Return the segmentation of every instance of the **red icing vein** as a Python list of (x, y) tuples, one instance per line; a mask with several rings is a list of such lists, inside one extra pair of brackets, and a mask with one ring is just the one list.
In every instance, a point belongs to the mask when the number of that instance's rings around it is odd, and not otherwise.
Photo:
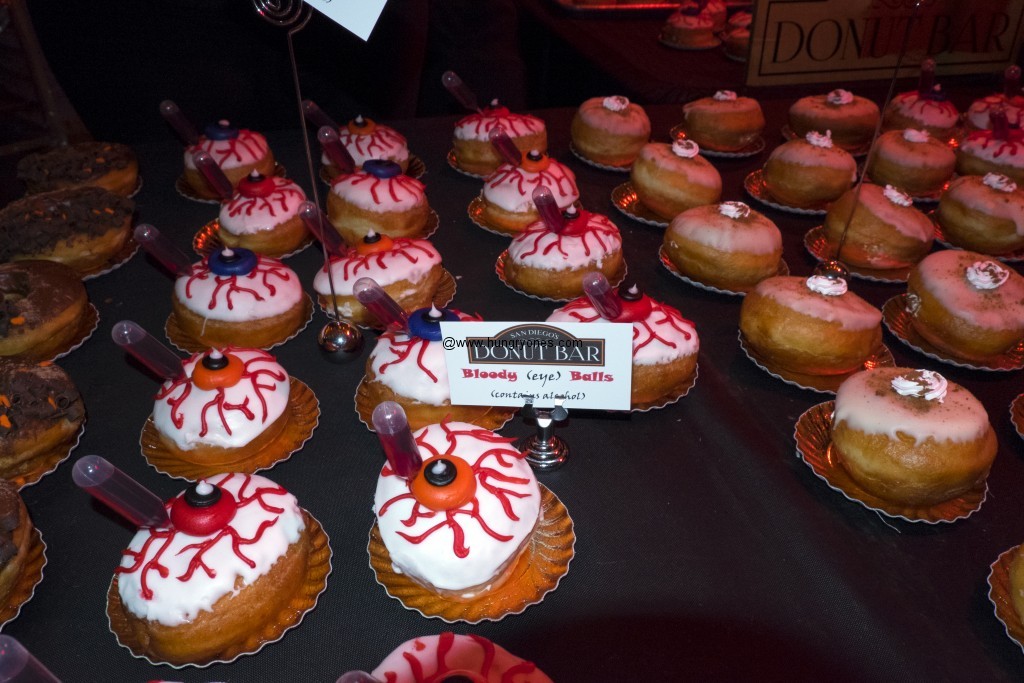
[[(599, 253), (607, 253), (612, 249), (608, 242), (619, 243), (619, 231), (614, 225), (606, 221), (592, 220), (592, 215), (584, 211), (560, 233), (556, 235), (548, 230), (544, 223), (534, 223), (515, 240), (520, 243), (533, 243), (528, 249), (518, 255), (519, 260), (540, 252), (545, 256), (554, 251), (569, 259), (570, 254), (563, 246), (563, 239), (568, 237), (577, 238), (579, 246), (583, 249), (585, 256), (590, 257), (592, 252), (591, 240), (600, 248)], [(554, 238), (541, 248), (541, 243), (554, 234)]]
[(340, 175), (332, 181), (332, 186), (346, 184), (367, 190), (374, 203), (379, 205), (384, 203), (387, 198), (396, 203), (401, 201), (400, 193), (404, 191), (414, 197), (421, 197), (424, 193), (424, 185), (410, 176), (402, 175), (382, 179), (367, 173), (360, 172), (349, 175)]
[[(402, 658), (410, 668), (413, 683), (440, 683), (448, 674), (466, 671), (465, 661), (448, 661), (454, 656), (462, 655), (461, 660), (476, 659), (469, 651), (470, 643), (478, 648), (481, 661), (475, 670), (476, 674), (487, 679), (492, 675), (497, 659), (497, 650), (494, 644), (485, 638), (471, 634), (461, 637), (462, 647), (456, 648), (456, 635), (450, 632), (445, 632), (438, 635), (433, 665), (433, 673), (427, 674), (419, 658), (412, 652), (402, 652)], [(531, 662), (520, 660), (501, 673), (500, 683), (513, 683), (517, 676), (533, 674), (537, 667)], [(384, 673), (385, 683), (395, 683), (398, 679), (398, 672), (388, 671)], [(427, 646), (418, 639), (412, 644), (416, 653), (425, 650)]]

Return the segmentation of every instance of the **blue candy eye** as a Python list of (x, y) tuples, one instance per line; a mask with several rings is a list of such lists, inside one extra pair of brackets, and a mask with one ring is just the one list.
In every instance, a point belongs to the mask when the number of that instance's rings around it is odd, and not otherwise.
[(238, 138), (239, 133), (238, 129), (232, 126), (226, 121), (222, 121), (215, 123), (208, 124), (204, 129), (204, 133), (207, 138), (211, 140), (226, 140)]
[(430, 341), (441, 341), (442, 337), (439, 323), (442, 321), (451, 322), (459, 320), (458, 316), (449, 309), (435, 309), (440, 313), (440, 317), (431, 318), (431, 308), (422, 308), (410, 313), (408, 320), (409, 335)]
[(258, 261), (257, 257), (252, 251), (242, 248), (236, 248), (211, 252), (207, 261), (210, 271), (219, 276), (246, 276), (255, 269)]
[(380, 179), (392, 178), (401, 174), (401, 167), (393, 161), (380, 159), (365, 160), (362, 166), (363, 171)]

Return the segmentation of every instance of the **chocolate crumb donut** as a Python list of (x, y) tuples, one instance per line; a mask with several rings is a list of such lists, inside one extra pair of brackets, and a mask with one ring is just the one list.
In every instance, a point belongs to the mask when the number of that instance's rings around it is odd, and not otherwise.
[[(63, 444), (71, 445), (85, 418), (84, 406), (80, 395), (69, 376), (58, 366), (49, 362), (35, 364), (9, 362), (0, 366), (0, 478), (9, 479), (39, 468), (38, 456), (43, 456)], [(0, 489), (0, 530), (9, 530), (6, 522), (4, 492)]]
[(28, 361), (52, 359), (78, 332), (81, 319), (85, 312), (88, 301), (86, 292), (77, 273), (62, 264), (50, 261), (18, 261), (0, 265), (0, 356), (13, 357)]
[(44, 152), (31, 154), (18, 161), (17, 176), (26, 185), (28, 194), (85, 186), (100, 187), (125, 197), (134, 192), (138, 181), (138, 164), (134, 153), (130, 147), (119, 143), (99, 142), (84, 142)]
[(60, 262), (72, 268), (81, 275), (89, 274), (106, 263), (123, 248), (129, 237), (134, 206), (132, 201), (103, 189), (94, 187), (82, 187), (31, 195), (15, 201), (0, 211), (0, 263), (25, 259), (43, 259)]

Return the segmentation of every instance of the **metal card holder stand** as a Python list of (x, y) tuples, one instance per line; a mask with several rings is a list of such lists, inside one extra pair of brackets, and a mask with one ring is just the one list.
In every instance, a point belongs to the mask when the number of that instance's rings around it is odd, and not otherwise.
[(524, 420), (534, 419), (537, 425), (537, 433), (525, 438), (519, 446), (532, 468), (539, 471), (552, 471), (562, 466), (567, 459), (570, 451), (569, 446), (561, 439), (554, 434), (555, 426), (565, 422), (568, 418), (568, 411), (563, 405), (565, 396), (556, 397), (554, 407), (550, 409), (539, 409), (534, 407), (534, 396), (527, 396), (522, 412)]

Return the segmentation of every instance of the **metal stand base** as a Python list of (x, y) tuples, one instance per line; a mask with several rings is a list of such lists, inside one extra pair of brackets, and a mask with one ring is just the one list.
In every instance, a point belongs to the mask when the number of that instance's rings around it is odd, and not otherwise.
[(525, 453), (525, 458), (532, 468), (541, 471), (551, 471), (563, 466), (569, 454), (569, 447), (564, 441), (553, 435), (546, 439), (542, 439), (535, 435), (526, 438), (522, 443), (519, 449)]

